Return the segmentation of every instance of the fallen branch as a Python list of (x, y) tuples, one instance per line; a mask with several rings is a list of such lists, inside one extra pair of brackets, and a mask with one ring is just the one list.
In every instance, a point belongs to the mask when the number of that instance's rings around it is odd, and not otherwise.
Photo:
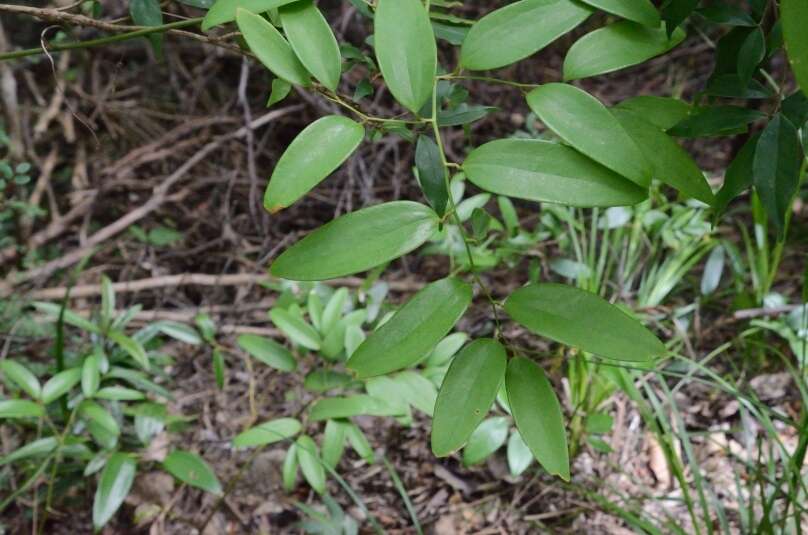
[(748, 319), (762, 317), (768, 317), (777, 316), (789, 313), (805, 305), (799, 305), (793, 304), (791, 305), (785, 305), (777, 307), (765, 308), (744, 309), (736, 311), (732, 316), (736, 319)]

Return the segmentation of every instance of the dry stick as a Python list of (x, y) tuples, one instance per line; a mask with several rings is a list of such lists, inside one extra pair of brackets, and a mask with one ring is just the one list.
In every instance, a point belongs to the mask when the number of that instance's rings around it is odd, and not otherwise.
[(768, 308), (762, 308), (744, 309), (734, 312), (733, 317), (736, 319), (745, 319), (761, 317), (780, 316), (778, 315), (786, 314), (798, 309), (805, 305), (799, 305), (794, 304), (790, 305), (786, 305)]
[(48, 276), (59, 270), (70, 266), (78, 262), (93, 252), (96, 247), (156, 210), (166, 200), (170, 188), (195, 166), (226, 142), (235, 139), (244, 137), (250, 129), (257, 129), (271, 121), (301, 109), (304, 105), (294, 105), (269, 112), (255, 120), (249, 125), (243, 127), (232, 133), (219, 137), (206, 145), (183, 164), (154, 190), (152, 197), (145, 203), (109, 225), (98, 231), (88, 238), (83, 246), (55, 260), (33, 269), (20, 273), (10, 275), (7, 282), (0, 284), (0, 296), (7, 295), (13, 287), (40, 277)]

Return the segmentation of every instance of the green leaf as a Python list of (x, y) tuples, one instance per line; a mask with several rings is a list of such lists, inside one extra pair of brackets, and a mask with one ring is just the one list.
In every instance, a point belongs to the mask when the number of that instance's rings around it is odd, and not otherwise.
[(42, 406), (32, 401), (16, 399), (9, 399), (5, 400), (0, 400), (0, 419), (9, 419), (35, 417), (44, 416), (45, 412)]
[(99, 389), (94, 396), (99, 399), (103, 399), (121, 401), (137, 401), (145, 398), (144, 394), (137, 390), (120, 386), (110, 386)]
[(705, 265), (700, 286), (701, 295), (710, 295), (717, 289), (720, 283), (722, 273), (724, 268), (725, 256), (725, 248), (719, 245), (712, 250)]
[(666, 132), (672, 136), (692, 138), (722, 136), (746, 132), (748, 124), (766, 116), (763, 112), (757, 110), (726, 105), (719, 106), (697, 107), (692, 108), (690, 114)]
[(593, 13), (592, 9), (573, 0), (522, 0), (492, 11), (474, 24), (463, 42), (460, 61), (462, 67), (472, 70), (485, 70), (494, 69), (508, 65), (530, 56), (579, 25)]
[(341, 317), (347, 300), (349, 296), (347, 288), (341, 288), (332, 294), (322, 313), (321, 321), (320, 332), (324, 333), (328, 333), (334, 328)]
[(744, 83), (749, 83), (756, 72), (758, 65), (762, 62), (766, 54), (766, 40), (763, 31), (760, 27), (755, 27), (748, 35), (740, 49), (737, 60), (737, 67), (738, 75)]
[(585, 422), (585, 428), (587, 433), (594, 434), (607, 434), (611, 432), (614, 423), (613, 419), (609, 414), (601, 412), (595, 412), (587, 416)]
[(735, 26), (753, 27), (757, 25), (754, 19), (746, 12), (738, 8), (727, 5), (716, 5), (698, 9), (697, 13), (712, 23), (717, 24)]
[(95, 495), (93, 506), (93, 526), (96, 531), (100, 530), (111, 518), (119, 508), (127, 496), (134, 480), (136, 469), (136, 462), (126, 454), (117, 452), (110, 456), (103, 469)]
[[(100, 333), (98, 326), (72, 311), (64, 309), (64, 322), (74, 326), (88, 333)], [(62, 307), (58, 304), (45, 302), (35, 302), (31, 304), (39, 311), (49, 316), (50, 321), (56, 322), (60, 315)]]
[(309, 373), (304, 380), (304, 387), (309, 390), (315, 392), (324, 392), (345, 386), (352, 382), (352, 378), (350, 375), (329, 370), (316, 370)]
[(584, 207), (603, 206), (620, 206), (637, 204), (647, 198), (647, 192), (617, 174), (570, 148), (560, 144), (537, 140), (521, 139), (503, 139), (490, 142), (472, 151), (463, 163), (463, 168), (469, 180), (482, 189), (510, 197)]
[[(160, 26), (164, 23), (160, 5), (159, 0), (129, 0), (129, 9), (131, 18), (135, 25), (142, 26)], [(162, 34), (158, 33), (154, 33), (147, 36), (157, 56), (162, 55)]]
[(654, 177), (680, 191), (685, 195), (699, 200), (710, 205), (714, 200), (714, 195), (703, 173), (692, 158), (677, 142), (658, 127), (652, 124), (633, 112), (614, 108), (612, 112), (642, 151), (645, 157), (651, 164), (654, 170)]
[(287, 451), (282, 468), (282, 475), (283, 487), (285, 491), (290, 492), (294, 489), (298, 469), (297, 452), (297, 448), (296, 444), (292, 444)]
[(650, 183), (652, 168), (634, 142), (608, 110), (595, 98), (584, 91), (568, 84), (552, 83), (537, 87), (526, 96), (530, 107), (545, 124), (568, 144), (584, 154), (642, 187), (647, 187)]
[(325, 428), (322, 443), (322, 459), (325, 464), (332, 469), (336, 468), (345, 450), (346, 436), (345, 424), (336, 420), (327, 420)]
[(162, 321), (155, 324), (163, 334), (186, 344), (193, 345), (197, 345), (201, 344), (203, 340), (197, 331), (192, 327), (181, 323), (170, 321)]
[(86, 357), (83, 363), (81, 380), (82, 392), (84, 396), (88, 398), (93, 396), (99, 387), (100, 381), (100, 367), (99, 356), (94, 354)]
[(269, 96), (266, 104), (266, 108), (269, 108), (285, 99), (290, 93), (293, 85), (281, 78), (275, 78), (272, 82)]
[(667, 52), (682, 42), (687, 34), (679, 27), (669, 38), (664, 27), (651, 28), (629, 21), (619, 21), (594, 31), (582, 37), (572, 45), (565, 58), (563, 67), (564, 79), (569, 81), (611, 72), (642, 63), (652, 58)]
[(104, 274), (101, 279), (101, 295), (102, 299), (101, 310), (101, 319), (104, 326), (109, 325), (113, 318), (115, 311), (115, 292), (111, 280)]
[(356, 453), (369, 464), (373, 464), (375, 461), (375, 454), (369, 442), (364, 434), (357, 425), (349, 421), (346, 425), (346, 436), (349, 443)]
[(144, 445), (148, 445), (151, 441), (152, 437), (163, 431), (168, 415), (166, 407), (161, 404), (148, 402), (139, 404), (136, 409), (134, 422), (135, 432), (138, 438)]
[(540, 464), (552, 475), (557, 475), (566, 481), (570, 479), (569, 459), (566, 436), (560, 404), (543, 370), (532, 361), (523, 357), (516, 357), (510, 361), (506, 373), (506, 388), (513, 416), (520, 435)]
[(507, 459), (510, 472), (513, 477), (519, 477), (529, 467), (533, 460), (533, 454), (516, 429), (511, 434), (507, 446)]
[(739, 195), (745, 190), (752, 186), (753, 180), (753, 170), (755, 154), (760, 134), (756, 134), (747, 141), (727, 168), (725, 173), (723, 186), (717, 193), (714, 205), (715, 219), (719, 218), (726, 210), (732, 200)]
[(223, 351), (217, 347), (214, 347), (212, 354), (213, 368), (216, 384), (218, 389), (223, 389), (226, 382), (226, 363), (224, 357)]
[(292, 48), (302, 64), (310, 73), (326, 87), (332, 91), (336, 91), (341, 75), (342, 62), (339, 45), (328, 23), (318, 8), (314, 5), (313, 0), (301, 0), (282, 7), (279, 11), (284, 32)]
[(468, 334), (461, 332), (457, 332), (447, 336), (436, 345), (426, 360), (425, 367), (440, 367), (447, 363), (463, 346), (468, 339)]
[(179, 450), (174, 450), (167, 456), (163, 462), (163, 467), (166, 471), (179, 480), (193, 487), (198, 488), (220, 497), (223, 493), (221, 485), (212, 468), (199, 456), (193, 453)]
[(654, 28), (659, 27), (661, 19), (659, 13), (653, 4), (648, 0), (634, 0), (627, 2), (624, 0), (581, 0), (585, 3), (628, 20), (636, 22)]
[(237, 341), (238, 346), (258, 360), (271, 367), (281, 371), (290, 372), (295, 370), (297, 366), (297, 362), (291, 352), (283, 346), (271, 339), (251, 334), (246, 334), (238, 336)]
[(265, 422), (244, 431), (236, 436), (233, 440), (234, 447), (250, 447), (267, 445), (281, 441), (294, 436), (299, 433), (302, 428), (301, 423), (296, 418), (281, 418)]
[(434, 454), (439, 457), (447, 456), (462, 447), (487, 414), (496, 397), (497, 392), (504, 377), (507, 360), (505, 348), (494, 339), (478, 339), (466, 346), (453, 360), (440, 388), (435, 406), (431, 437), (431, 447)]
[(464, 126), (481, 119), (499, 108), (490, 106), (470, 105), (463, 103), (450, 110), (438, 110), (437, 122), (439, 127)]
[(636, 96), (623, 101), (614, 107), (623, 110), (628, 110), (640, 116), (645, 120), (664, 130), (668, 130), (687, 117), (691, 106), (687, 103), (680, 99), (670, 97), (648, 96)]
[(0, 370), (5, 376), (9, 380), (15, 384), (32, 398), (37, 399), (41, 398), (41, 388), (40, 383), (34, 374), (21, 364), (9, 358), (5, 358), (0, 363)]
[(201, 27), (204, 32), (215, 26), (236, 20), (237, 10), (240, 8), (253, 13), (260, 14), (297, 1), (299, 0), (217, 0), (210, 9), (203, 20)]
[(364, 378), (384, 374), (407, 367), (423, 358), (451, 329), (464, 313), (472, 300), (472, 288), (466, 283), (456, 278), (446, 278), (428, 285), (417, 293), (387, 322), (369, 336), (348, 361), (347, 366), (355, 371), (360, 378)]
[(507, 417), (501, 416), (490, 418), (482, 422), (474, 431), (469, 438), (468, 442), (463, 451), (463, 465), (469, 466), (480, 463), (502, 446), (506, 441), (510, 425)]
[(42, 399), (43, 403), (48, 404), (54, 401), (71, 390), (74, 386), (80, 382), (82, 371), (79, 367), (63, 371), (55, 375), (45, 383), (42, 389)]
[(149, 370), (150, 367), (149, 358), (144, 348), (139, 342), (120, 331), (112, 330), (107, 333), (107, 337), (121, 348), (125, 352), (140, 366), (145, 370)]
[(808, 33), (806, 29), (808, 25), (808, 4), (803, 0), (780, 0), (780, 20), (786, 49), (791, 67), (795, 75), (797, 82), (804, 93), (808, 96)]
[(312, 488), (319, 494), (324, 494), (326, 489), (326, 477), (324, 468), (321, 463), (315, 442), (309, 436), (303, 435), (297, 439), (296, 448), (297, 460), (306, 480)]
[(337, 397), (321, 399), (312, 406), (309, 416), (310, 421), (319, 421), (331, 419), (347, 418), (360, 415), (383, 416), (400, 415), (401, 411), (399, 407), (387, 402), (368, 395), (359, 394), (348, 397)]
[(414, 113), (418, 112), (431, 96), (437, 67), (437, 48), (429, 16), (420, 0), (378, 0), (374, 20), (375, 25), (374, 42), (378, 64), (388, 88), (397, 101)]
[(753, 166), (753, 180), (755, 188), (769, 216), (778, 230), (778, 240), (784, 240), (787, 214), (799, 185), (801, 168), (805, 156), (800, 141), (799, 133), (795, 126), (779, 112), (769, 123), (761, 134), (756, 148)]
[(301, 281), (330, 279), (368, 270), (412, 251), (429, 239), (437, 229), (438, 217), (428, 206), (408, 201), (395, 201), (374, 206), (344, 215), (319, 228), (284, 252), (271, 266), (271, 273), (278, 277)]
[(512, 318), (536, 334), (611, 359), (641, 362), (648, 361), (665, 353), (665, 346), (646, 327), (619, 308), (593, 293), (560, 284), (530, 284), (510, 294), (505, 304), (505, 309)]
[(393, 381), (397, 384), (406, 402), (413, 407), (429, 416), (433, 416), (437, 395), (437, 390), (434, 384), (428, 379), (419, 373), (411, 370), (406, 370), (397, 374), (393, 377)]
[(237, 24), (249, 48), (261, 62), (265, 66), (277, 76), (293, 84), (308, 86), (310, 82), (310, 77), (308, 72), (300, 62), (291, 46), (275, 27), (261, 16), (241, 8), (238, 8), (236, 16)]
[(120, 429), (116, 420), (104, 407), (92, 401), (84, 400), (80, 406), (80, 414), (91, 423), (95, 424), (104, 433), (112, 437), (117, 437), (120, 433)]
[(311, 350), (319, 350), (322, 342), (321, 338), (315, 329), (300, 317), (286, 310), (279, 308), (273, 308), (269, 313), (272, 322), (288, 337), (296, 344)]
[(0, 459), (0, 466), (16, 462), (20, 460), (32, 457), (45, 455), (55, 450), (58, 445), (58, 441), (56, 437), (46, 437), (31, 442), (11, 452)]
[(700, 0), (669, 0), (662, 6), (662, 18), (666, 25), (668, 35), (671, 35), (693, 12), (699, 4)]
[(441, 216), (445, 213), (448, 201), (448, 192), (446, 186), (446, 175), (447, 171), (443, 161), (439, 147), (431, 137), (420, 135), (416, 144), (415, 161), (419, 183), (425, 196), (436, 213)]

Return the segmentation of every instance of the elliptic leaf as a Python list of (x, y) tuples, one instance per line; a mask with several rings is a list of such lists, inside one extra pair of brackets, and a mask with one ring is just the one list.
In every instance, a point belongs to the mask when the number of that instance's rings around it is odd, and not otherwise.
[(608, 110), (595, 98), (584, 91), (571, 85), (559, 83), (551, 83), (536, 88), (527, 95), (528, 105), (546, 125), (567, 143), (587, 156), (643, 187), (647, 187), (650, 183), (652, 168), (634, 142)]
[(446, 278), (428, 285), (413, 296), (390, 320), (375, 331), (358, 347), (348, 362), (348, 367), (356, 371), (360, 379), (383, 374), (404, 368), (420, 360), (447, 334), (469, 306), (472, 296), (472, 288), (466, 283), (456, 278)]
[(301, 345), (311, 350), (316, 350), (320, 349), (322, 341), (316, 330), (302, 318), (282, 308), (273, 308), (269, 313), (271, 319), (274, 324), (296, 344)]
[(337, 420), (327, 420), (322, 441), (322, 459), (325, 464), (332, 469), (336, 468), (344, 452), (346, 443), (346, 424)]
[(398, 102), (416, 114), (431, 96), (437, 67), (437, 48), (429, 15), (420, 0), (378, 0), (375, 15), (374, 45), (380, 70), (389, 89)]
[(721, 136), (746, 132), (748, 124), (766, 116), (763, 112), (757, 110), (735, 106), (725, 105), (697, 107), (692, 108), (688, 116), (667, 131), (669, 135), (689, 138)]
[(540, 464), (552, 475), (557, 475), (566, 481), (570, 479), (569, 457), (566, 436), (560, 404), (544, 371), (535, 362), (523, 357), (516, 357), (510, 361), (506, 373), (506, 384), (508, 399), (517, 428), (522, 438)]
[(686, 35), (680, 27), (669, 37), (663, 27), (650, 28), (630, 21), (619, 21), (589, 33), (574, 43), (565, 57), (563, 68), (564, 80), (574, 80), (611, 72), (635, 65), (667, 52), (683, 41)]
[(505, 443), (507, 438), (510, 425), (508, 417), (500, 416), (490, 418), (484, 421), (475, 429), (463, 451), (463, 462), (465, 466), (470, 466), (481, 462), (491, 455)]
[(236, 21), (241, 32), (250, 49), (261, 62), (265, 66), (277, 76), (291, 83), (306, 86), (310, 84), (310, 79), (308, 71), (300, 62), (292, 48), (286, 40), (273, 25), (261, 16), (241, 8), (238, 8), (236, 16)]
[(39, 417), (45, 414), (44, 408), (40, 405), (32, 401), (16, 399), (8, 399), (6, 400), (0, 400), (0, 419), (24, 418), (33, 417)]
[(440, 388), (435, 406), (431, 437), (432, 452), (439, 457), (447, 456), (462, 447), (487, 414), (495, 399), (504, 377), (507, 360), (505, 348), (498, 342), (492, 339), (478, 339), (466, 346), (453, 360)]
[(808, 3), (803, 0), (780, 0), (780, 20), (786, 49), (791, 67), (798, 83), (803, 92), (808, 96), (808, 33), (806, 29), (808, 25)]
[(717, 192), (714, 205), (715, 217), (718, 218), (725, 212), (731, 201), (739, 195), (745, 190), (752, 186), (753, 180), (753, 168), (756, 149), (759, 138), (759, 134), (754, 134), (744, 145), (727, 168), (725, 173), (723, 187)]
[(533, 460), (533, 455), (531, 451), (525, 443), (518, 431), (513, 431), (509, 438), (507, 446), (507, 458), (510, 472), (513, 477), (518, 477), (529, 467)]
[(45, 455), (56, 449), (58, 445), (58, 441), (56, 437), (51, 436), (33, 441), (11, 452), (4, 457), (0, 458), (0, 466), (16, 462), (26, 458)]
[(95, 530), (99, 531), (117, 511), (127, 496), (134, 480), (136, 465), (135, 460), (123, 453), (116, 452), (109, 457), (103, 469), (95, 495), (93, 506), (93, 525)]
[(314, 404), (309, 415), (311, 421), (319, 421), (337, 418), (347, 418), (360, 415), (385, 416), (397, 415), (401, 414), (401, 409), (393, 404), (371, 396), (359, 394), (348, 397), (334, 397), (321, 399)]
[(39, 399), (41, 395), (41, 386), (36, 376), (25, 367), (14, 360), (7, 358), (0, 361), (0, 370), (6, 378), (15, 384), (26, 393), (34, 399)]
[(204, 32), (215, 26), (236, 20), (236, 11), (240, 8), (256, 14), (260, 14), (297, 1), (299, 0), (217, 0), (210, 9), (203, 20), (201, 27)]
[(223, 494), (221, 485), (217, 477), (211, 467), (199, 456), (190, 452), (175, 450), (168, 455), (163, 462), (163, 468), (169, 473), (181, 481), (189, 485), (206, 491), (218, 496)]
[(703, 173), (691, 157), (677, 142), (658, 127), (632, 112), (614, 108), (612, 112), (643, 152), (646, 158), (652, 165), (655, 177), (686, 195), (711, 205), (715, 197)]
[(560, 284), (548, 283), (527, 285), (511, 294), (505, 304), (505, 309), (511, 317), (534, 333), (603, 357), (619, 360), (645, 362), (665, 353), (665, 346), (641, 323), (610, 303), (593, 293)]
[(281, 441), (296, 435), (302, 428), (301, 424), (296, 418), (281, 418), (265, 422), (246, 430), (238, 435), (233, 440), (234, 447), (250, 447), (266, 445)]
[(655, 125), (663, 130), (668, 130), (688, 116), (689, 111), (691, 107), (688, 103), (680, 99), (670, 97), (648, 96), (638, 96), (626, 99), (614, 107), (630, 111), (640, 116), (645, 120)]
[(271, 273), (278, 277), (301, 281), (330, 279), (365, 271), (410, 252), (420, 246), (432, 236), (437, 229), (438, 217), (428, 206), (409, 201), (395, 201), (366, 208), (340, 217), (314, 231), (287, 250), (272, 264)]
[(503, 139), (490, 142), (472, 151), (463, 163), (463, 168), (469, 180), (482, 189), (510, 197), (584, 207), (605, 206), (621, 206), (637, 204), (647, 198), (647, 192), (621, 176), (570, 148), (560, 144), (537, 140), (519, 139)]
[(438, 215), (444, 215), (448, 202), (448, 192), (446, 186), (446, 175), (447, 171), (442, 159), (439, 147), (431, 137), (420, 135), (416, 144), (415, 161), (420, 186), (425, 196)]
[(654, 28), (660, 27), (660, 14), (652, 3), (648, 0), (633, 0), (629, 1), (621, 0), (581, 0), (585, 3), (602, 10), (619, 16), (626, 19)]
[(237, 340), (238, 345), (245, 351), (258, 360), (269, 366), (282, 371), (290, 372), (295, 370), (297, 365), (295, 358), (290, 351), (280, 344), (271, 339), (251, 334), (245, 334), (239, 336)]
[(66, 370), (59, 373), (54, 376), (45, 383), (42, 389), (42, 399), (43, 403), (48, 404), (62, 396), (75, 386), (81, 379), (81, 368), (76, 368)]
[(474, 24), (463, 42), (461, 53), (461, 64), (464, 68), (472, 70), (488, 70), (505, 66), (525, 58), (535, 53), (579, 25), (592, 14), (593, 10), (581, 3), (571, 0), (521, 0), (498, 9), (488, 14)]
[(326, 476), (324, 467), (321, 463), (315, 442), (308, 436), (305, 435), (297, 438), (296, 449), (298, 463), (303, 474), (306, 480), (315, 491), (320, 494), (324, 494), (326, 489)]
[(303, 65), (312, 75), (331, 91), (336, 91), (341, 76), (342, 62), (339, 45), (327, 21), (312, 0), (301, 0), (285, 6), (280, 9), (281, 22), (286, 36), (292, 48)]

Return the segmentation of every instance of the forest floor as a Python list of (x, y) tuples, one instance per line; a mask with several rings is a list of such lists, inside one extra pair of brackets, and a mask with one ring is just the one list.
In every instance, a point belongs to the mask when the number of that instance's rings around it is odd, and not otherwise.
[[(273, 257), (308, 231), (341, 214), (381, 201), (420, 195), (411, 176), (412, 147), (393, 134), (362, 146), (343, 168), (294, 207), (271, 217), (260, 204), (266, 181), (283, 148), (309, 122), (336, 109), (327, 101), (298, 90), (269, 110), (265, 108), (270, 78), (258, 64), (223, 49), (168, 35), (161, 61), (156, 61), (145, 40), (0, 64), (16, 81), (17, 108), (4, 111), (17, 119), (26, 158), (40, 171), (29, 202), (48, 207), (13, 238), (34, 248), (21, 257), (13, 247), (0, 250), (6, 282), (17, 297), (59, 301), (72, 268), (86, 257), (70, 302), (73, 310), (90, 310), (98, 300), (101, 273), (124, 285), (117, 294), (119, 307), (142, 304), (135, 323), (164, 319), (189, 322), (202, 310), (215, 317), (224, 346), (233, 348), (236, 333), (275, 333), (266, 313), (277, 294), (260, 283)], [(607, 454), (585, 446), (574, 461), (569, 485), (531, 470), (519, 478), (510, 477), (503, 456), (494, 456), (482, 465), (467, 469), (455, 458), (435, 459), (429, 448), (430, 419), (418, 416), (410, 428), (376, 418), (357, 419), (380, 457), (388, 459), (401, 479), (424, 530), (441, 535), (473, 533), (631, 533), (620, 514), (606, 502), (618, 502), (652, 518), (674, 518), (687, 533), (690, 518), (681, 498), (682, 489), (664, 461), (663, 446), (645, 426), (636, 406), (620, 393), (606, 404), (614, 419)], [(292, 501), (310, 502), (315, 495), (302, 484), (291, 496), (281, 489), (282, 450), (269, 448), (257, 456), (232, 448), (229, 441), (251, 418), (251, 383), (259, 421), (294, 413), (300, 405), (301, 376), (249, 368), (234, 354), (228, 357), (229, 379), (223, 392), (215, 387), (209, 349), (192, 350), (177, 343), (164, 348), (177, 359), (169, 371), (174, 410), (195, 417), (180, 440), (184, 448), (200, 452), (224, 482), (240, 472), (240, 482), (208, 524), (205, 533), (293, 533), (302, 514)], [(694, 456), (729, 515), (739, 533), (734, 457), (751, 455), (738, 433), (739, 407), (735, 398), (694, 380), (677, 387), (674, 398), (696, 447), (685, 454)], [(666, 58), (582, 84), (607, 104), (635, 95), (694, 95), (711, 72), (709, 46), (696, 35)], [(169, 477), (156, 472), (139, 477), (125, 512), (104, 533), (134, 533), (133, 510), (142, 503), (171, 504), (150, 528), (151, 533), (192, 533), (214, 505), (215, 497), (177, 484)], [(385, 464), (368, 465), (351, 453), (343, 459), (339, 472), (387, 533), (414, 533), (411, 518)], [(447, 154), (462, 154), (466, 146), (509, 135), (525, 124), (529, 111), (518, 89), (471, 83), (474, 101), (499, 108), (486, 122), (447, 132)], [(731, 294), (700, 311), (700, 327), (688, 340), (688, 350), (699, 360), (735, 337), (744, 324), (732, 312)], [(797, 414), (800, 396), (788, 373), (774, 362), (762, 364), (740, 381), (774, 409)], [(383, 276), (401, 302), (426, 282), (446, 275), (446, 267), (433, 257), (413, 255), (390, 266)], [(536, 57), (504, 71), (503, 77), (533, 84), (560, 79), (561, 60), (575, 32)], [(737, 147), (723, 142), (688, 145), (715, 183)], [(78, 495), (75, 508), (61, 507), (54, 531), (90, 533), (90, 494)], [(14, 47), (37, 46), (43, 27), (20, 17), (2, 16), (6, 37)], [(799, 295), (802, 272), (798, 248), (787, 253), (775, 287), (782, 295)], [(697, 266), (659, 309), (663, 315), (694, 300), (702, 267)], [(482, 275), (495, 292), (524, 283), (527, 263), (500, 268)], [(332, 13), (343, 38), (359, 46), (362, 22), (347, 2)], [(336, 482), (329, 482), (330, 493), (358, 521), (365, 515)], [(473, 311), (457, 328), (473, 335), (488, 318), (485, 308)], [(391, 100), (385, 91), (365, 101), (367, 109), (379, 115), (390, 114)], [(48, 340), (27, 340), (21, 347), (29, 357), (47, 358)], [(737, 354), (731, 346), (709, 364), (721, 373), (730, 369)], [(3, 521), (15, 534), (26, 522), (19, 507), (6, 510)], [(727, 226), (714, 232), (738, 242), (737, 229)], [(540, 256), (553, 257), (554, 243), (537, 244)], [(526, 221), (535, 215), (535, 205), (517, 205)], [(350, 71), (345, 75), (350, 88), (361, 79), (361, 72)]]

